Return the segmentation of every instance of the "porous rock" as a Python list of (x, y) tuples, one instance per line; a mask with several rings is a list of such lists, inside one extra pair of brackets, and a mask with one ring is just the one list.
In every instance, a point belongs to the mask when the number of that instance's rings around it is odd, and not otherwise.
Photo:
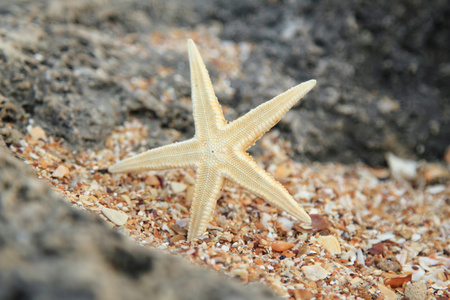
[[(0, 131), (8, 145), (19, 140), (30, 118), (50, 136), (62, 137), (69, 147), (78, 151), (91, 147), (101, 149), (111, 131), (133, 115), (152, 128), (146, 148), (172, 143), (175, 138), (169, 131), (175, 129), (180, 140), (193, 137), (194, 129), (189, 102), (178, 100), (190, 97), (189, 69), (185, 47), (159, 48), (158, 35), (173, 41), (180, 32), (205, 44), (212, 39), (219, 40), (217, 47), (233, 44), (240, 53), (233, 62), (241, 65), (241, 74), (221, 74), (220, 65), (211, 60), (206, 61), (214, 84), (225, 76), (228, 87), (216, 91), (228, 119), (234, 119), (272, 97), (305, 80), (315, 78), (319, 84), (276, 127), (292, 143), (293, 155), (304, 161), (338, 161), (346, 163), (362, 161), (372, 165), (385, 164), (384, 154), (389, 151), (402, 158), (435, 160), (443, 159), (450, 140), (450, 90), (447, 83), (450, 76), (450, 30), (448, 14), (450, 4), (447, 0), (419, 1), (285, 1), (237, 0), (227, 1), (137, 0), (123, 1), (38, 0), (34, 1), (7, 1), (1, 5), (0, 82)], [(2, 128), (1, 122), (15, 124), (16, 128)], [(157, 72), (161, 68), (174, 70), (170, 73)], [(145, 83), (133, 88), (135, 81)], [(261, 151), (257, 144), (251, 151)], [(209, 50), (199, 46), (202, 54)]]

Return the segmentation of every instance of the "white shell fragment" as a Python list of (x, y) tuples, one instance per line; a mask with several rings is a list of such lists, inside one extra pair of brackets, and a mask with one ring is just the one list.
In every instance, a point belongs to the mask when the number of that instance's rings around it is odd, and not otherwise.
[(417, 171), (418, 163), (414, 161), (400, 158), (391, 153), (387, 153), (385, 156), (388, 165), (393, 178), (399, 179), (414, 180), (417, 176)]
[(396, 300), (398, 299), (396, 293), (392, 290), (385, 286), (379, 283), (378, 284), (378, 288), (381, 293), (384, 297), (384, 299), (391, 300)]
[(185, 191), (187, 189), (187, 185), (183, 183), (173, 181), (173, 182), (170, 183), (170, 185), (172, 192), (176, 194)]
[(62, 178), (69, 174), (70, 172), (68, 168), (64, 165), (62, 164), (58, 166), (52, 174), (52, 177), (57, 178)]
[(128, 215), (125, 213), (120, 211), (107, 208), (102, 208), (102, 213), (112, 222), (119, 226), (120, 226), (124, 225), (127, 221), (128, 219)]
[(329, 235), (330, 236), (321, 236), (317, 239), (320, 244), (332, 255), (340, 255), (341, 253), (341, 248), (339, 243), (337, 239), (333, 236)]
[(314, 265), (305, 266), (301, 267), (301, 269), (305, 275), (306, 279), (310, 280), (311, 281), (316, 281), (321, 280), (326, 278), (330, 273), (318, 264), (314, 264)]

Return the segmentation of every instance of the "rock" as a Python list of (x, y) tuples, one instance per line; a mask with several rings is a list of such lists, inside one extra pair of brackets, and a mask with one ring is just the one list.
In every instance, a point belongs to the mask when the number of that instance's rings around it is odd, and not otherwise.
[(36, 179), (32, 169), (6, 153), (4, 149), (0, 148), (0, 299), (16, 299), (19, 294), (21, 299), (77, 299), (108, 300), (129, 299), (200, 299), (278, 299), (265, 288), (254, 285), (244, 286), (211, 271), (196, 267), (178, 258), (138, 246), (121, 234), (109, 228), (103, 221), (85, 212), (70, 206), (46, 184)]
[(414, 282), (407, 285), (405, 289), (405, 295), (406, 299), (411, 300), (425, 300), (427, 297), (427, 287), (424, 281), (417, 281), (419, 282)]
[[(148, 125), (151, 130), (146, 147), (172, 143), (176, 136), (168, 134), (173, 128), (182, 134), (176, 137), (182, 140), (193, 137), (194, 131), (190, 104), (183, 100), (190, 97), (189, 74), (185, 41), (189, 34), (205, 43), (215, 41), (217, 45), (199, 49), (206, 59), (213, 83), (227, 77), (223, 87), (216, 86), (217, 95), (227, 112), (227, 118), (231, 120), (304, 80), (315, 78), (319, 84), (277, 126), (281, 136), (292, 143), (292, 154), (305, 161), (338, 161), (347, 163), (361, 161), (374, 165), (384, 165), (384, 153), (391, 152), (417, 160), (424, 158), (428, 160), (449, 159), (445, 149), (450, 143), (450, 90), (447, 85), (449, 73), (450, 25), (446, 16), (450, 3), (442, 0), (397, 2), (373, 1), (288, 1), (282, 5), (274, 3), (261, 6), (260, 0), (230, 1), (133, 0), (125, 1), (117, 0), (105, 1), (50, 0), (46, 1), (7, 1), (3, 4), (0, 26), (4, 30), (0, 47), (0, 75), (0, 124), (13, 123), (22, 135), (26, 131), (27, 119), (33, 118), (35, 126), (41, 126), (48, 136), (62, 137), (73, 150), (83, 150), (89, 147), (102, 148), (108, 136), (116, 126), (121, 125), (132, 115)], [(0, 131), (8, 145), (17, 142), (21, 134), (8, 129)], [(222, 55), (218, 50), (232, 46), (234, 54)], [(171, 68), (174, 72), (158, 72), (162, 68)], [(198, 28), (217, 28), (206, 33)], [(191, 27), (194, 31), (188, 34), (184, 26)], [(181, 34), (166, 34), (157, 41), (162, 32)], [(262, 151), (257, 144), (254, 151)]]

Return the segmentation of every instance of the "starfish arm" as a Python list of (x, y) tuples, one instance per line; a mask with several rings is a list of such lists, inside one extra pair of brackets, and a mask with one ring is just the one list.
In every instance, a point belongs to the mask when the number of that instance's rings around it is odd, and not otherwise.
[(281, 120), (291, 107), (315, 86), (317, 80), (310, 80), (294, 87), (279, 95), (271, 100), (264, 103), (257, 107), (238, 119), (227, 125), (224, 129), (223, 136), (228, 137), (230, 143), (234, 144), (243, 149), (247, 149), (251, 146), (266, 132)]
[(268, 173), (261, 168), (256, 163), (247, 153), (241, 152), (234, 152), (230, 159), (229, 163), (225, 168), (224, 166), (225, 177), (233, 181), (252, 192), (256, 195), (262, 198), (270, 204), (283, 210), (306, 224), (310, 224), (311, 220), (309, 216), (299, 204), (293, 198), (285, 188)]
[(132, 157), (123, 160), (108, 168), (110, 173), (134, 171), (151, 170), (159, 170), (171, 168), (190, 168), (195, 167), (195, 162), (200, 160), (201, 152), (198, 144), (195, 139), (189, 140), (172, 144), (153, 149)]
[(195, 188), (192, 203), (190, 210), (190, 216), (188, 237), (188, 241), (192, 241), (205, 232), (205, 231), (214, 211), (223, 183), (223, 177), (219, 169), (208, 166), (205, 164), (197, 169)]
[(221, 128), (226, 124), (221, 107), (215, 95), (211, 81), (208, 72), (197, 48), (194, 42), (190, 38), (188, 41), (188, 48), (191, 76), (192, 97), (193, 105), (193, 112), (195, 123), (196, 136), (202, 138), (206, 138), (211, 136), (213, 132)]

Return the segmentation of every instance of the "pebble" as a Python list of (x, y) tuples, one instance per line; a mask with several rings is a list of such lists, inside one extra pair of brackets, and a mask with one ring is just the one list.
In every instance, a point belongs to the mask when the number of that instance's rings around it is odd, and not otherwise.
[(124, 225), (127, 221), (128, 220), (128, 216), (126, 213), (119, 211), (107, 208), (106, 209), (105, 207), (101, 209), (102, 213), (112, 222), (119, 226), (120, 226)]
[(410, 284), (406, 286), (405, 291), (405, 297), (410, 300), (425, 300), (427, 297), (427, 288), (426, 284), (422, 281), (418, 281)]

